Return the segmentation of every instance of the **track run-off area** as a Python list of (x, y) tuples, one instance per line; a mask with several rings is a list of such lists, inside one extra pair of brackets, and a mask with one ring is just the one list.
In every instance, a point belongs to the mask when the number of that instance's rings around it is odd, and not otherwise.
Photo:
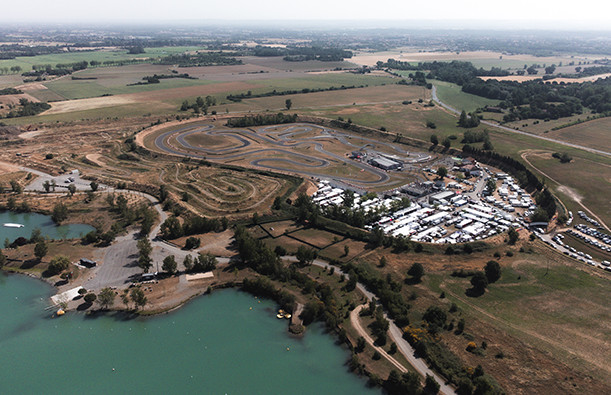
[[(416, 171), (416, 164), (430, 159), (429, 154), (407, 151), (403, 146), (312, 124), (300, 123), (248, 128), (231, 128), (197, 122), (155, 132), (145, 142), (146, 148), (174, 155), (262, 169), (297, 174), (303, 176), (330, 179), (350, 185), (363, 188), (400, 186), (415, 175), (407, 173), (411, 169)], [(350, 153), (355, 151), (364, 152), (369, 157), (383, 157), (403, 163), (403, 171), (387, 171), (373, 166), (364, 161), (350, 159)]]

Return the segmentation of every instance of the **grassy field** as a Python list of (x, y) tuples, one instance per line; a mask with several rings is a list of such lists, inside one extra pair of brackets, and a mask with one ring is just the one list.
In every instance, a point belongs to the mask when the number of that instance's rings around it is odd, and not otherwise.
[(495, 106), (499, 104), (500, 100), (494, 100), (471, 94), (462, 92), (461, 87), (455, 84), (441, 81), (435, 81), (433, 82), (437, 89), (437, 95), (441, 101), (458, 110), (464, 110), (467, 112), (471, 112), (486, 105), (491, 106)]
[(174, 78), (176, 79), (163, 79), (157, 84), (136, 85), (130, 86), (125, 85), (119, 86), (104, 86), (94, 80), (75, 80), (65, 79), (49, 82), (44, 85), (53, 92), (69, 100), (93, 97), (98, 97), (104, 95), (114, 95), (135, 93), (177, 88), (181, 88), (199, 85), (204, 85), (211, 84), (212, 81), (185, 79)]
[(610, 278), (600, 278), (589, 273), (569, 266), (548, 262), (549, 268), (544, 266), (545, 262), (535, 262), (531, 258), (529, 262), (517, 262), (511, 267), (504, 267), (502, 279), (489, 287), (489, 292), (478, 298), (468, 298), (464, 293), (469, 286), (468, 279), (445, 277), (440, 286), (440, 290), (445, 290), (447, 296), (469, 315), (490, 322), (495, 326), (550, 353), (556, 358), (591, 374), (595, 371), (598, 378), (609, 374), (609, 368), (604, 361), (611, 350), (609, 346), (611, 338), (608, 324), (611, 320), (611, 311), (605, 301), (611, 296)]
[(611, 189), (611, 165), (603, 165), (601, 163), (575, 157), (571, 163), (561, 164), (558, 160), (553, 158), (549, 155), (529, 155), (528, 159), (535, 167), (543, 172), (557, 182), (552, 185), (554, 191), (567, 195), (567, 191), (561, 187), (567, 186), (574, 190), (576, 197), (586, 206), (592, 210), (607, 224), (611, 223), (611, 206), (609, 203), (609, 192)]
[[(547, 136), (574, 143), (594, 148), (611, 147), (611, 124), (611, 117), (607, 117), (586, 122), (576, 125), (549, 132)], [(583, 119), (583, 114), (580, 118)]]
[(56, 64), (64, 64), (95, 60), (100, 62), (109, 61), (117, 61), (144, 58), (152, 58), (202, 49), (201, 47), (158, 47), (154, 48), (146, 48), (144, 54), (128, 54), (128, 51), (123, 49), (107, 49), (95, 51), (70, 52), (57, 54), (41, 55), (30, 57), (18, 57), (14, 59), (0, 60), (0, 67), (7, 67), (18, 66), (22, 67), (23, 71), (30, 71), (33, 65), (52, 65), (54, 68)]

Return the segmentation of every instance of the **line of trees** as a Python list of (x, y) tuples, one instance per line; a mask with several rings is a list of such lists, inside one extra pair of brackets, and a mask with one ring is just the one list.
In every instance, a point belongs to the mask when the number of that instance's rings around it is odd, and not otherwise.
[(12, 118), (30, 116), (36, 115), (51, 108), (50, 104), (43, 102), (32, 102), (23, 97), (19, 101), (19, 107), (11, 111), (4, 117), (8, 118)]
[(311, 93), (342, 90), (361, 88), (366, 87), (366, 85), (361, 85), (357, 86), (353, 85), (349, 86), (342, 85), (339, 87), (332, 86), (327, 88), (306, 88), (295, 90), (290, 90), (280, 91), (274, 90), (269, 92), (253, 94), (251, 90), (246, 93), (236, 94), (231, 94), (225, 97), (229, 100), (235, 102), (239, 102), (245, 99), (266, 97), (279, 96)]
[(176, 216), (171, 216), (166, 219), (161, 226), (161, 232), (164, 238), (171, 240), (186, 236), (211, 232), (221, 232), (227, 229), (229, 222), (226, 217), (218, 218), (209, 218), (197, 216), (186, 217), (182, 224)]
[(297, 114), (287, 115), (281, 113), (277, 113), (279, 114), (263, 115), (247, 116), (239, 118), (232, 118), (227, 121), (227, 126), (236, 127), (250, 127), (255, 126), (270, 125), (290, 123), (295, 123), (298, 117)]

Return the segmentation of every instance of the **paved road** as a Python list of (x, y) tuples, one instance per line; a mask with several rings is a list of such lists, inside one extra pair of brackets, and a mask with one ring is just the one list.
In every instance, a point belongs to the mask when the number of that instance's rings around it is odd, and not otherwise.
[[(424, 360), (416, 357), (414, 348), (402, 337), (403, 333), (401, 329), (385, 313), (384, 316), (389, 322), (389, 331), (392, 341), (396, 343), (399, 350), (418, 373), (424, 378), (428, 375), (433, 376), (440, 386), (440, 393), (448, 395), (454, 395), (456, 394), (453, 388), (445, 383), (445, 380), (427, 366)], [(335, 275), (344, 275), (349, 278), (348, 274), (345, 273), (339, 268), (316, 258), (313, 262), (314, 265), (327, 269), (333, 267)], [(366, 289), (363, 284), (357, 282), (357, 287), (366, 297), (369, 302), (376, 296)], [(283, 259), (294, 262), (298, 259), (293, 256), (284, 256)]]
[[(606, 156), (611, 156), (611, 152), (606, 151), (583, 146), (543, 136), (537, 135), (514, 129), (491, 122), (482, 120), (481, 123), (490, 126), (509, 132), (523, 135), (538, 139), (547, 141), (562, 145), (573, 148), (581, 149), (590, 152)], [(440, 105), (453, 113), (459, 114), (462, 112), (440, 101), (436, 93), (436, 86), (433, 85), (432, 92), (432, 97), (434, 101)]]
[[(20, 167), (20, 170), (27, 171), (36, 174), (38, 177), (25, 188), (26, 191), (32, 191), (45, 192), (43, 185), (46, 180), (50, 182), (55, 181), (56, 185), (55, 192), (65, 192), (70, 184), (74, 184), (77, 191), (88, 191), (91, 189), (90, 185), (91, 181), (87, 180), (81, 179), (79, 173), (70, 173), (54, 176), (44, 173), (40, 171), (24, 167)], [(69, 178), (73, 178), (75, 181), (69, 181)]]

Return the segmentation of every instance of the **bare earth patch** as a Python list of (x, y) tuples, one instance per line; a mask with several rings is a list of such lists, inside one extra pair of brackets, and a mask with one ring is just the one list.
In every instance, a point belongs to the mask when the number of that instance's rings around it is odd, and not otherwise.
[(84, 99), (72, 100), (56, 102), (52, 103), (52, 108), (42, 113), (44, 115), (58, 114), (62, 113), (87, 110), (99, 108), (116, 106), (126, 104), (130, 104), (136, 102), (132, 98), (125, 96), (108, 96), (106, 97), (88, 98)]
[(573, 189), (567, 186), (563, 185), (562, 185), (557, 188), (557, 190), (569, 196), (574, 200), (579, 203), (581, 203), (583, 196), (582, 196)]

